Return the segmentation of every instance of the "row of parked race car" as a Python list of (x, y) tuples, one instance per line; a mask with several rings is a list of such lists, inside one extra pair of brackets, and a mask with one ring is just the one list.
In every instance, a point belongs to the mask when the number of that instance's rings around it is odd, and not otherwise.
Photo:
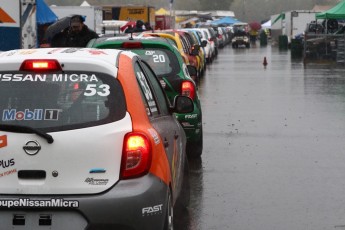
[[(170, 39), (174, 41), (173, 45), (177, 46), (178, 49), (183, 58), (185, 63), (195, 67), (196, 69), (196, 74), (191, 74), (194, 81), (198, 84), (199, 80), (205, 73), (207, 64), (211, 64), (218, 54), (218, 50), (224, 47), (230, 43), (233, 34), (229, 28), (225, 27), (215, 27), (205, 26), (207, 27), (193, 28), (189, 28), (174, 30), (170, 30), (155, 32), (145, 32), (137, 36), (151, 36), (162, 37)], [(168, 36), (171, 35), (172, 37)]]
[(104, 36), (100, 38), (91, 40), (86, 46), (101, 49), (108, 48), (125, 50), (129, 50), (137, 54), (150, 65), (158, 77), (172, 104), (176, 95), (185, 95), (191, 97), (194, 103), (194, 109), (190, 114), (176, 115), (186, 133), (187, 139), (187, 152), (189, 157), (198, 157), (202, 156), (203, 142), (202, 114), (200, 101), (197, 90), (197, 85), (199, 81), (205, 73), (207, 65), (212, 63), (218, 54), (218, 50), (226, 46), (230, 41), (230, 34), (222, 26), (215, 29), (211, 27), (193, 28), (174, 30), (170, 30), (155, 32), (148, 31), (134, 34), (126, 34), (114, 36)]
[[(112, 229), (154, 229), (173, 230), (174, 211), (188, 207), (190, 191), (188, 160), (201, 156), (203, 145), (202, 112), (197, 87), (198, 78), (204, 73), (207, 60), (210, 64), (217, 54), (217, 46), (212, 47), (212, 34), (199, 38), (198, 33), (208, 34), (209, 29), (162, 31), (158, 33), (146, 32), (140, 34), (111, 37), (106, 36), (90, 41), (87, 48), (45, 48), (0, 52), (0, 153), (1, 157), (0, 178), (0, 207), (2, 211), (0, 218), (3, 229), (36, 229), (40, 228), (60, 230), (71, 229), (77, 230)], [(210, 44), (211, 56), (206, 55), (205, 49)]]

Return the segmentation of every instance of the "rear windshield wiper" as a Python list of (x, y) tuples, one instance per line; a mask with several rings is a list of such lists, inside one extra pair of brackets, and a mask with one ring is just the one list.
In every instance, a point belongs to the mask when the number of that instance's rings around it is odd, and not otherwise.
[(41, 131), (38, 129), (27, 126), (15, 125), (4, 124), (0, 124), (0, 130), (2, 131), (6, 131), (18, 133), (34, 133), (46, 139), (49, 144), (53, 143), (54, 141), (53, 137), (50, 135), (46, 133)]

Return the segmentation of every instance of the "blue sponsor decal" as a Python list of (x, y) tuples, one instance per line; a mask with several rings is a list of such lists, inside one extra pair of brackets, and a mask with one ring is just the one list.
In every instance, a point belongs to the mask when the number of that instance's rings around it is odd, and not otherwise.
[(105, 173), (106, 171), (106, 169), (100, 168), (94, 168), (90, 170), (90, 173)]
[(5, 121), (11, 121), (18, 120), (16, 121), (27, 120), (58, 120), (60, 110), (58, 109), (45, 109), (47, 110), (40, 109), (36, 109), (32, 110), (26, 109), (23, 111), (18, 111), (15, 109), (7, 109), (3, 111), (2, 120)]
[(43, 118), (43, 109), (35, 109), (32, 111), (28, 110), (30, 109), (26, 109), (23, 111), (18, 111), (15, 109), (11, 109), (9, 110), (7, 109), (3, 111), (2, 121), (24, 120), (42, 120)]

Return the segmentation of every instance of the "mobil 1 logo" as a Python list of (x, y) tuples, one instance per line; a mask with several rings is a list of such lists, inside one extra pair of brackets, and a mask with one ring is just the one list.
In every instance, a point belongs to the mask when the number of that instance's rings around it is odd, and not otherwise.
[(62, 111), (59, 109), (46, 109), (44, 115), (44, 120), (58, 120), (59, 116), (59, 113)]

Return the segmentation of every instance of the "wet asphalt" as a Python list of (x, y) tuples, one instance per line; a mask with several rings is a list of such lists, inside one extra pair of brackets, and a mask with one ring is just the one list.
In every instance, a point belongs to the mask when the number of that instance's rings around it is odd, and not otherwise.
[[(338, 230), (345, 229), (345, 68), (321, 64), (311, 65), (304, 65), (301, 59), (291, 59), (291, 50), (281, 50), (270, 45), (263, 47), (258, 43), (248, 49), (244, 48), (234, 49), (228, 46), (219, 51), (217, 59), (208, 67), (205, 75), (199, 85), (199, 93), (201, 100), (203, 113), (204, 149), (202, 158), (190, 160), (191, 200), (190, 207), (186, 211), (175, 216), (175, 230), (320, 230), (327, 229)], [(264, 66), (263, 61), (266, 56), (268, 66)]]

